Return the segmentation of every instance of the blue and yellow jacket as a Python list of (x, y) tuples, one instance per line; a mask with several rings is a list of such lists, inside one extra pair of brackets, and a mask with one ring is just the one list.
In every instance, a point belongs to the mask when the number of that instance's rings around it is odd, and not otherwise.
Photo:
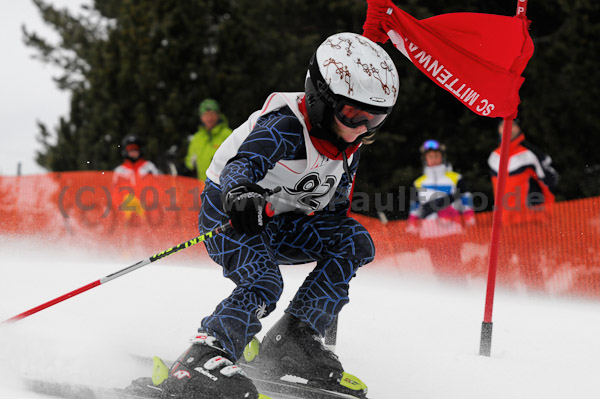
[(414, 190), (411, 196), (411, 208), (409, 218), (409, 228), (414, 232), (418, 232), (422, 238), (430, 238), (462, 233), (463, 229), (462, 221), (469, 226), (475, 223), (472, 196), (460, 174), (451, 170), (446, 163), (432, 167), (425, 167), (424, 174), (414, 181)]

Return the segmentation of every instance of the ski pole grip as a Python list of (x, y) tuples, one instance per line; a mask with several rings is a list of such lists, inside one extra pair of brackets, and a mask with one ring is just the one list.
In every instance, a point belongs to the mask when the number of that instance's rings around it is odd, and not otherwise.
[[(275, 211), (271, 202), (267, 202), (265, 207), (265, 211), (266, 215), (270, 218), (274, 216), (275, 212)], [(283, 187), (279, 186), (278, 186), (273, 189), (266, 189), (266, 197), (269, 197), (281, 191)]]
[(272, 203), (268, 202), (267, 201), (265, 208), (265, 212), (268, 217), (273, 217), (275, 213)]

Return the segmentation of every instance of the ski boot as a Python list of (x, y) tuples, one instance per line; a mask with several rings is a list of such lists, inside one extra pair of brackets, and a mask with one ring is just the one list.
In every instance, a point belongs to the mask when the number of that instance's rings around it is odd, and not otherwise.
[(251, 380), (247, 377), (239, 366), (234, 365), (226, 351), (222, 347), (216, 338), (206, 333), (201, 332), (192, 339), (192, 346), (173, 364), (168, 372), (160, 370), (155, 361), (155, 372), (153, 376), (153, 384), (159, 388), (167, 397), (191, 399), (270, 399), (264, 395), (260, 395)]
[(285, 381), (302, 384), (307, 386), (341, 392), (359, 398), (366, 398), (367, 388), (365, 384), (356, 377), (345, 372), (337, 356), (323, 344), (321, 337), (312, 327), (287, 313), (267, 332), (261, 344), (255, 337), (245, 349), (244, 358), (240, 363), (251, 378), (255, 378)]

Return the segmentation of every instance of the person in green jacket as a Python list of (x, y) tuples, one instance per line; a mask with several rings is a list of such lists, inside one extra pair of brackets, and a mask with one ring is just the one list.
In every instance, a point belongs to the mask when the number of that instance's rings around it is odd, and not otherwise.
[(204, 181), (206, 178), (206, 171), (215, 153), (218, 148), (232, 132), (232, 129), (228, 126), (228, 122), (225, 116), (221, 114), (219, 105), (217, 101), (209, 98), (202, 101), (199, 107), (199, 113), (201, 124), (198, 130), (193, 136), (190, 141), (185, 162), (186, 167), (190, 170), (196, 170), (198, 179)]

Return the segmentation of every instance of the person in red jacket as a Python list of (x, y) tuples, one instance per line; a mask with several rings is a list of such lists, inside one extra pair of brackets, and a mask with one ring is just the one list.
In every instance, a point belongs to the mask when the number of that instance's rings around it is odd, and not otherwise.
[[(527, 142), (520, 126), (519, 120), (515, 119), (513, 122), (509, 154), (508, 169), (504, 199), (503, 224), (513, 225), (533, 221), (544, 221), (551, 210), (555, 200), (554, 191), (558, 181), (558, 175), (551, 165), (551, 158)], [(495, 193), (500, 159), (500, 146), (490, 154), (488, 161), (492, 181)], [(498, 125), (498, 133), (502, 136), (503, 120)]]
[[(544, 261), (535, 237), (540, 237), (539, 230), (546, 228), (555, 200), (554, 192), (558, 181), (558, 174), (551, 165), (551, 158), (527, 142), (521, 129), (519, 120), (514, 119), (512, 128), (505, 193), (503, 201), (503, 212), (502, 223), (505, 228), (503, 234), (503, 241), (505, 245), (501, 247), (499, 260), (501, 265), (509, 270), (515, 262), (524, 283), (535, 288), (539, 288), (544, 284), (543, 277), (543, 267)], [(490, 154), (488, 162), (495, 193), (500, 160), (500, 146)], [(503, 120), (498, 125), (498, 133), (502, 136)]]
[(121, 147), (121, 151), (123, 158), (123, 163), (115, 168), (113, 178), (113, 191), (112, 195), (113, 199), (114, 209), (118, 210), (127, 225), (134, 225), (138, 224), (140, 218), (144, 218), (145, 208), (140, 201), (140, 192), (144, 179), (149, 176), (161, 174), (153, 162), (145, 160), (143, 150), (143, 141), (138, 137), (134, 135), (128, 135), (122, 140)]

